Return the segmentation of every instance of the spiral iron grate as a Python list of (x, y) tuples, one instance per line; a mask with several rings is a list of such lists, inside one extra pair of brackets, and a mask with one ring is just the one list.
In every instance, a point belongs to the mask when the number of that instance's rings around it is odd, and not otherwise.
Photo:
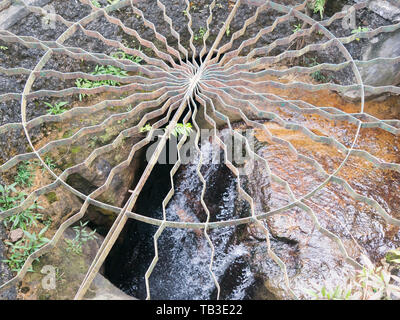
[[(65, 230), (81, 219), (90, 205), (116, 213), (117, 216), (74, 298), (82, 299), (129, 218), (158, 226), (158, 230), (154, 236), (155, 257), (145, 275), (148, 299), (151, 291), (149, 279), (158, 261), (157, 240), (166, 228), (181, 228), (202, 229), (212, 251), (209, 269), (219, 293), (219, 284), (213, 270), (214, 246), (208, 234), (210, 229), (243, 224), (253, 224), (266, 234), (269, 255), (279, 266), (284, 274), (285, 284), (290, 289), (290, 283), (285, 264), (271, 248), (268, 229), (263, 221), (269, 217), (296, 207), (306, 212), (312, 219), (317, 230), (336, 242), (347, 262), (358, 268), (360, 264), (348, 254), (340, 238), (320, 224), (316, 214), (307, 201), (332, 182), (343, 187), (351, 198), (372, 207), (389, 224), (400, 226), (400, 220), (394, 217), (373, 198), (360, 194), (339, 174), (351, 157), (359, 157), (380, 169), (400, 172), (400, 164), (384, 161), (371, 152), (357, 148), (357, 142), (362, 128), (379, 128), (395, 136), (399, 136), (400, 124), (399, 120), (381, 120), (365, 112), (364, 94), (400, 93), (400, 88), (395, 86), (376, 87), (363, 84), (359, 68), (373, 66), (380, 63), (399, 63), (400, 58), (380, 58), (366, 61), (354, 60), (345, 45), (398, 30), (400, 24), (385, 26), (344, 37), (337, 37), (329, 30), (329, 26), (348, 17), (349, 12), (356, 12), (366, 7), (368, 3), (359, 3), (322, 21), (316, 21), (306, 14), (307, 1), (291, 6), (270, 1), (250, 0), (223, 3), (228, 9), (226, 19), (216, 35), (210, 31), (218, 1), (210, 1), (201, 39), (193, 26), (192, 2), (185, 0), (182, 9), (187, 19), (185, 35), (178, 33), (163, 1), (156, 0), (164, 20), (163, 28), (154, 24), (141, 8), (140, 1), (122, 0), (101, 8), (86, 0), (80, 0), (82, 5), (90, 7), (90, 13), (76, 22), (69, 21), (56, 12), (51, 17), (66, 28), (57, 38), (49, 41), (26, 35), (18, 35), (6, 30), (0, 30), (0, 40), (6, 43), (16, 43), (24, 47), (40, 49), (44, 53), (32, 69), (21, 67), (0, 67), (0, 73), (9, 77), (22, 76), (27, 78), (21, 93), (5, 93), (0, 96), (0, 102), (20, 101), (21, 121), (17, 123), (5, 123), (0, 126), (0, 134), (22, 133), (26, 136), (31, 151), (15, 155), (1, 164), (0, 173), (5, 174), (24, 161), (38, 159), (54, 181), (35, 190), (18, 206), (0, 213), (1, 220), (24, 211), (39, 197), (61, 186), (81, 199), (83, 203), (80, 210), (61, 225), (50, 242), (29, 256), (18, 275), (1, 286), (3, 290), (21, 281), (34, 260), (54, 248)], [(143, 187), (177, 123), (183, 118), (183, 123), (193, 122), (197, 142), (200, 137), (199, 115), (203, 116), (208, 128), (213, 128), (214, 136), (221, 149), (227, 154), (227, 145), (216, 135), (217, 121), (226, 125), (232, 135), (238, 136), (255, 159), (263, 164), (272, 182), (283, 187), (291, 200), (283, 206), (266, 212), (256, 210), (253, 197), (242, 188), (240, 170), (226, 158), (225, 162), (237, 179), (238, 193), (250, 206), (251, 216), (224, 221), (210, 221), (210, 214), (203, 197), (207, 186), (201, 172), (202, 158), (198, 142), (196, 146), (200, 156), (197, 166), (197, 173), (203, 184), (201, 203), (208, 216), (207, 221), (194, 223), (168, 220), (166, 208), (174, 193), (174, 176), (181, 165), (180, 156), (170, 173), (172, 188), (163, 202), (163, 219), (151, 218), (132, 211)], [(231, 114), (243, 121), (248, 127), (262, 131), (269, 142), (289, 149), (295, 157), (311, 166), (322, 177), (321, 181), (302, 194), (296, 193), (287, 181), (275, 173), (267, 160), (251, 150), (248, 141), (232, 127)], [(149, 145), (157, 129), (166, 125), (166, 129), (124, 207), (120, 208), (99, 200), (99, 196), (108, 190), (115, 174), (128, 167), (139, 150)], [(89, 194), (84, 194), (67, 183), (68, 177), (90, 167), (95, 160), (110, 152), (117, 152), (127, 138), (137, 136), (149, 120), (154, 122), (146, 136), (130, 147), (129, 156), (113, 167), (103, 185)], [(289, 141), (276, 136), (258, 119), (265, 119), (282, 127), (305, 135), (315, 143), (336, 148), (344, 157), (330, 173), (312, 156), (303, 154)], [(96, 137), (112, 126), (119, 132), (112, 141), (100, 147), (87, 146), (89, 151), (84, 160), (65, 169), (58, 175), (45, 159), (46, 155), (84, 138)], [(36, 116), (29, 120), (28, 103), (41, 98), (59, 98), (82, 95), (94, 96), (109, 93), (124, 97), (118, 100), (112, 99), (103, 100), (88, 106), (76, 106), (61, 114)], [(329, 90), (342, 94), (357, 91), (361, 98), (358, 112), (346, 112), (335, 107), (316, 106), (300, 99), (292, 100), (290, 96), (275, 94), (279, 90), (296, 90), (314, 92)], [(39, 147), (33, 133), (35, 128), (52, 123), (66, 123), (121, 106), (133, 106), (131, 110), (108, 115), (95, 125), (85, 124), (70, 137), (55, 139)], [(333, 136), (318, 135), (304, 124), (288, 120), (282, 115), (282, 108), (300, 116), (316, 115), (333, 123), (340, 121), (350, 123), (355, 129), (348, 134), (346, 143)], [(67, 72), (46, 69), (46, 64), (55, 55), (65, 55), (77, 63), (86, 62), (117, 67), (130, 75), (96, 75), (81, 71)], [(141, 58), (141, 64), (84, 49), (69, 42), (78, 32), (126, 54)], [(115, 25), (125, 34), (135, 38), (140, 47), (133, 49), (119, 41), (107, 38), (99, 32), (89, 28), (90, 23), (100, 19)], [(287, 82), (279, 80), (291, 75), (305, 76), (317, 72), (339, 73), (347, 71), (353, 81), (347, 84), (306, 82), (302, 80)], [(295, 65), (289, 68), (281, 68), (287, 61), (296, 62), (311, 52), (335, 50), (340, 53), (341, 61), (329, 61), (310, 66)], [(113, 14), (128, 9), (154, 36), (154, 40), (148, 39)], [(67, 82), (83, 78), (93, 81), (115, 81), (122, 85), (116, 86), (105, 85), (94, 88), (67, 87)], [(301, 29), (270, 41), (265, 38), (274, 33), (279, 26), (294, 21), (304, 24)], [(66, 86), (60, 90), (34, 90), (34, 83), (42, 79), (56, 79)], [(277, 17), (271, 24), (266, 25), (251, 36), (247, 32), (262, 16), (273, 13)], [(237, 14), (243, 6), (252, 10), (236, 31), (229, 30)], [(19, 2), (31, 13), (39, 17), (48, 14), (43, 8)], [(317, 34), (319, 42), (302, 44), (302, 39), (309, 39)], [(179, 141), (178, 150), (187, 141), (184, 135)], [(5, 0), (4, 7), (13, 2)]]

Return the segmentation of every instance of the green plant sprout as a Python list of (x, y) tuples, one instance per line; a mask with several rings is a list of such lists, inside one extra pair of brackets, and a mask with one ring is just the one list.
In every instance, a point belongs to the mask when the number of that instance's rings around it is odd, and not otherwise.
[(65, 276), (65, 272), (61, 269), (57, 267), (55, 268), (56, 274), (56, 280), (62, 283), (68, 281), (63, 277)]
[(67, 251), (71, 251), (79, 255), (82, 253), (82, 248), (83, 244), (90, 240), (93, 240), (98, 238), (95, 234), (96, 230), (94, 230), (90, 232), (87, 231), (86, 226), (87, 225), (89, 221), (87, 221), (84, 223), (80, 222), (79, 226), (72, 227), (75, 232), (75, 237), (72, 239), (64, 239), (67, 244)]
[[(311, 77), (315, 80), (319, 82), (326, 82), (327, 80), (327, 79), (319, 70), (310, 74)], [(312, 57), (314, 58), (305, 58), (305, 61), (308, 67), (313, 67), (318, 65), (319, 64), (316, 59), (316, 58)]]
[[(177, 123), (173, 130), (172, 129), (171, 135), (177, 137), (181, 135), (189, 136), (192, 131), (192, 124), (190, 123), (182, 124), (184, 123)], [(152, 128), (153, 127), (149, 124), (146, 124), (144, 127), (140, 128), (139, 132), (143, 133), (146, 132), (150, 131)]]
[(191, 123), (187, 123), (185, 124), (181, 123), (177, 123), (177, 124), (174, 129), (171, 133), (173, 136), (177, 137), (181, 135), (189, 136), (192, 131), (192, 127)]
[[(112, 80), (107, 80), (93, 81), (86, 79), (78, 78), (75, 83), (78, 88), (85, 89), (89, 89), (107, 85), (112, 86), (119, 86), (120, 84), (119, 82)], [(117, 67), (109, 65), (108, 66), (100, 65), (96, 65), (95, 70), (90, 74), (95, 75), (112, 75), (122, 77), (128, 76), (127, 71), (121, 69)], [(87, 95), (82, 93), (78, 95), (80, 102)]]
[(51, 225), (53, 221), (52, 217), (50, 216), (48, 216), (47, 219), (42, 221), (42, 222), (45, 226), (49, 228)]
[(325, 5), (327, 0), (315, 0), (314, 7), (314, 13), (319, 13), (321, 17), (321, 21), (323, 19), (323, 15), (325, 10)]
[(226, 32), (226, 36), (229, 36), (231, 31), (230, 30), (230, 25), (227, 25), (226, 30), (225, 34)]
[[(330, 291), (323, 287), (317, 292), (309, 290), (305, 290), (306, 293), (315, 299), (322, 300), (386, 300), (394, 298), (399, 300), (400, 296), (400, 277), (396, 276), (392, 271), (392, 268), (389, 264), (382, 261), (382, 266), (377, 267), (364, 255), (362, 255), (363, 266), (362, 270), (358, 270), (355, 275), (353, 275), (348, 279), (348, 283), (342, 288), (337, 286), (334, 291)], [(387, 253), (390, 254), (400, 254), (400, 250), (392, 250)]]
[[(116, 59), (124, 59), (129, 60), (137, 64), (138, 64), (143, 60), (141, 57), (137, 56), (130, 55), (126, 53), (123, 51), (118, 51), (114, 53), (111, 56)], [(140, 45), (138, 51), (142, 51)]]
[(56, 103), (53, 105), (47, 102), (44, 102), (45, 105), (49, 108), (48, 113), (48, 114), (52, 115), (56, 115), (61, 114), (66, 111), (68, 110), (63, 108), (63, 107), (69, 103), (67, 102), (64, 101)]
[[(368, 32), (369, 30), (369, 28), (367, 27), (362, 27), (360, 26), (356, 29), (352, 30), (351, 34), (352, 32), (352, 34), (356, 34), (364, 32)], [(356, 38), (357, 41), (360, 41), (360, 38)]]
[(295, 25), (294, 24), (292, 31), (294, 33), (295, 33), (301, 30), (302, 28), (302, 24), (300, 23)]
[(107, 0), (107, 1), (109, 5), (113, 5), (119, 2), (121, 0)]
[(318, 82), (324, 83), (327, 82), (327, 78), (320, 72), (322, 71), (316, 71), (312, 73), (311, 72), (311, 77)]
[(358, 288), (358, 290), (362, 291), (362, 298), (370, 300), (388, 300), (394, 297), (398, 299), (400, 298), (400, 278), (391, 272), (390, 266), (384, 264), (379, 267), (374, 266), (372, 262), (365, 256), (362, 256), (364, 266), (362, 270), (358, 272), (356, 284)]
[(14, 230), (19, 228), (23, 230), (27, 230), (27, 228), (33, 226), (37, 226), (37, 221), (43, 219), (43, 214), (38, 213), (38, 210), (44, 210), (44, 208), (38, 205), (36, 201), (29, 208), (19, 213), (10, 216), (5, 219), (3, 223), (4, 223), (5, 227)]
[(339, 286), (337, 286), (333, 291), (329, 291), (324, 285), (319, 292), (317, 292), (310, 290), (306, 290), (307, 293), (316, 300), (349, 300), (351, 296), (352, 292), (353, 291), (349, 288), (344, 289)]
[[(53, 170), (57, 168), (57, 166), (53, 159), (49, 156), (46, 156), (44, 160), (45, 164), (49, 167), (50, 170)], [(47, 170), (46, 169), (43, 165), (42, 170), (43, 172)]]
[[(0, 183), (0, 212), (3, 211), (16, 207), (25, 197), (25, 194), (16, 190), (15, 187), (17, 184), (16, 182), (10, 185), (1, 185)], [(17, 194), (15, 195), (13, 197), (13, 194)]]
[[(122, 77), (128, 76), (127, 71), (126, 71), (114, 66), (108, 65), (109, 66), (100, 65), (96, 65), (94, 72), (90, 73), (93, 75), (114, 75)], [(108, 83), (106, 84), (115, 85), (119, 84), (115, 81), (111, 80), (104, 80)]]
[(146, 125), (140, 128), (139, 132), (142, 133), (150, 131), (152, 128), (153, 127), (149, 124), (146, 124)]
[(98, 8), (101, 8), (101, 4), (96, 0), (91, 0), (92, 5)]
[(9, 50), (8, 49), (8, 47), (6, 46), (0, 46), (0, 50), (3, 51)]
[(400, 266), (400, 249), (393, 249), (387, 252), (386, 257), (385, 257), (387, 262), (390, 263), (399, 264)]
[[(50, 241), (48, 238), (44, 237), (44, 233), (47, 231), (48, 227), (44, 227), (38, 234), (29, 232), (24, 230), (25, 237), (15, 243), (5, 241), (5, 244), (10, 247), (9, 252), (9, 258), (2, 261), (7, 263), (12, 271), (19, 272), (27, 259), (31, 254), (35, 252), (44, 245)], [(34, 261), (40, 261), (37, 257)], [(32, 267), (27, 271), (33, 271)]]
[(98, 136), (92, 136), (90, 139), (89, 146), (90, 148), (94, 148), (96, 146), (100, 139)]
[(19, 165), (17, 170), (17, 174), (14, 179), (15, 182), (22, 187), (31, 187), (32, 185), (32, 177), (34, 177), (34, 175), (28, 166), (29, 166), (29, 161), (24, 161)]
[(202, 27), (200, 27), (198, 32), (199, 33), (194, 35), (194, 39), (195, 41), (203, 39), (204, 36), (206, 32), (206, 29)]

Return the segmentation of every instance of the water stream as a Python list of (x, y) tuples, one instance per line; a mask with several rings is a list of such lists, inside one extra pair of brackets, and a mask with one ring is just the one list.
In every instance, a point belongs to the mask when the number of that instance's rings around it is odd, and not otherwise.
[[(204, 235), (204, 230), (195, 230), (166, 228), (158, 240), (159, 260), (150, 278), (151, 299), (215, 299), (217, 295), (216, 286), (209, 270), (211, 255), (211, 248)], [(112, 271), (107, 275), (116, 285), (129, 294), (142, 299), (146, 297), (144, 275), (154, 256), (153, 235), (158, 228), (131, 220), (126, 227), (125, 240), (118, 250), (123, 250), (124, 254), (118, 255), (117, 263), (113, 251), (107, 268)], [(226, 227), (208, 231), (216, 251), (212, 268), (221, 286), (221, 299), (242, 299), (251, 298), (255, 278), (247, 261), (250, 253), (244, 244), (237, 244), (235, 238), (238, 233), (237, 227)], [(246, 210), (237, 200), (236, 181), (228, 168), (223, 165), (210, 163), (207, 157), (212, 144), (203, 145), (204, 163), (201, 170), (207, 184), (207, 190), (204, 198), (210, 211), (211, 221), (220, 221), (227, 220), (240, 216)], [(174, 180), (176, 184), (175, 194), (168, 206), (166, 212), (168, 220), (176, 221), (205, 222), (206, 214), (200, 203), (200, 196), (202, 184), (197, 175), (196, 163), (182, 166)], [(156, 218), (162, 218), (162, 200), (170, 188), (169, 173), (171, 165), (157, 165), (147, 183), (138, 202), (137, 211)]]

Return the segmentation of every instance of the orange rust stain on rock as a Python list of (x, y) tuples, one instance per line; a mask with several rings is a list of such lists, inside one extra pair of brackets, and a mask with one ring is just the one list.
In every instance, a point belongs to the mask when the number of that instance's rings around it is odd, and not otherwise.
[[(302, 154), (313, 158), (323, 166), (325, 170), (329, 172), (337, 168), (344, 159), (345, 155), (343, 154), (334, 147), (326, 144), (316, 142), (305, 134), (299, 131), (286, 129), (274, 123), (264, 123), (272, 135), (290, 142), (297, 151)], [(266, 141), (265, 137), (266, 133), (261, 130), (256, 130), (255, 136), (258, 141)], [(284, 148), (290, 153), (289, 149), (285, 146), (281, 146)], [(314, 132), (317, 134), (320, 132)]]
[[(294, 123), (302, 125), (317, 135), (320, 136), (332, 137), (348, 148), (355, 144), (355, 148), (364, 150), (385, 162), (391, 162), (400, 163), (400, 138), (385, 130), (378, 128), (361, 128), (359, 135), (355, 141), (358, 124), (346, 121), (332, 120), (316, 113), (304, 113), (292, 110), (284, 107), (280, 108), (262, 105), (258, 104), (258, 108), (271, 110), (272, 109), (289, 123)], [(287, 100), (301, 100), (317, 107), (333, 107), (338, 109), (347, 113), (359, 113), (361, 110), (361, 102), (350, 102), (345, 100), (338, 94), (332, 91), (327, 90), (311, 91), (295, 88), (286, 88), (288, 89), (277, 88), (271, 85), (267, 85), (264, 87), (258, 87), (258, 92), (263, 93), (275, 94)], [(393, 96), (383, 101), (365, 101), (364, 113), (365, 112), (379, 119), (400, 119), (400, 98)], [(270, 80), (282, 83), (288, 83), (300, 81), (306, 83), (316, 83), (308, 75), (289, 75), (280, 78), (269, 76), (265, 76), (261, 81)], [(298, 142), (299, 147), (299, 139), (294, 138), (295, 134), (302, 140), (304, 136), (298, 131), (294, 131), (289, 134), (285, 133), (281, 130), (274, 130), (275, 134), (285, 136), (291, 140)], [(311, 139), (307, 139), (302, 143), (304, 148), (307, 143), (308, 148), (313, 148), (311, 143), (305, 142)], [(315, 148), (319, 148), (321, 144), (315, 143)]]
[[(357, 113), (361, 112), (361, 101), (355, 102), (347, 101), (335, 92), (326, 89), (324, 90), (313, 91), (296, 88), (277, 88), (272, 85), (265, 85), (261, 93), (268, 93), (277, 95), (282, 98), (286, 98), (289, 100), (301, 100), (318, 107), (333, 107), (348, 113)], [(400, 119), (400, 100), (398, 96), (391, 96), (383, 101), (379, 101), (379, 99), (365, 101), (363, 111), (379, 119)], [(300, 82), (314, 84), (320, 84), (307, 75), (295, 75), (291, 74), (279, 78), (269, 75), (262, 78), (258, 81), (265, 81), (269, 80), (287, 84), (295, 82)], [(281, 67), (281, 69), (286, 69), (286, 67)]]

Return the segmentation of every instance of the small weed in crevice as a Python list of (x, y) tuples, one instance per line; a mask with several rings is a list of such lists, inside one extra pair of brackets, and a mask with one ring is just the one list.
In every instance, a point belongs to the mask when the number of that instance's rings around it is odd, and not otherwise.
[(18, 183), (16, 182), (10, 185), (1, 185), (0, 183), (0, 211), (5, 211), (13, 208), (19, 205), (21, 201), (25, 200), (25, 193), (19, 192), (17, 191), (15, 187)]
[(325, 11), (325, 7), (327, 0), (315, 0), (314, 3), (314, 9), (313, 7), (314, 13), (319, 13), (322, 21), (323, 18), (324, 12)]
[[(34, 252), (50, 240), (43, 236), (50, 225), (49, 225), (44, 228), (37, 234), (33, 232), (29, 232), (28, 228), (35, 226), (36, 228), (38, 226), (37, 222), (43, 219), (43, 215), (39, 211), (44, 209), (37, 203), (37, 199), (29, 208), (5, 218), (3, 223), (6, 228), (10, 230), (21, 229), (24, 233), (24, 237), (15, 243), (7, 241), (3, 242), (9, 247), (8, 258), (2, 261), (7, 263), (12, 271), (18, 272), (22, 267), (29, 255)], [(0, 185), (0, 212), (8, 210), (18, 206), (25, 198), (25, 193), (19, 192), (16, 188), (17, 182), (10, 185)], [(31, 267), (29, 271), (33, 271)]]
[(98, 8), (101, 8), (101, 4), (96, 0), (91, 0), (92, 5)]
[[(129, 60), (137, 64), (138, 64), (143, 60), (142, 58), (138, 56), (134, 56), (126, 53), (123, 51), (118, 51), (114, 53), (111, 56), (116, 59), (124, 59)], [(141, 51), (141, 47), (139, 45), (139, 49), (136, 49), (140, 51)]]
[[(114, 80), (105, 80), (93, 81), (86, 79), (78, 78), (75, 83), (76, 87), (82, 89), (90, 89), (108, 85), (109, 86), (120, 86), (120, 83)], [(90, 74), (95, 75), (112, 75), (122, 77), (128, 76), (127, 71), (121, 69), (117, 67), (109, 65), (108, 66), (100, 65), (96, 65), (95, 70)], [(85, 97), (89, 95), (81, 93), (79, 95), (80, 102)]]
[(20, 228), (23, 230), (27, 230), (30, 226), (37, 226), (37, 221), (43, 219), (43, 214), (39, 213), (39, 210), (43, 210), (45, 208), (41, 207), (36, 200), (28, 209), (24, 210), (20, 213), (14, 214), (4, 219), (4, 224), (6, 228), (10, 228), (12, 230)]
[[(53, 170), (57, 168), (57, 166), (54, 160), (49, 156), (45, 157), (44, 161), (47, 166), (48, 166), (50, 170), (55, 171)], [(46, 167), (42, 166), (42, 170), (43, 172), (46, 171)]]
[(177, 124), (171, 134), (176, 137), (183, 135), (181, 136), (189, 136), (192, 131), (192, 124), (190, 123), (182, 124), (184, 123), (177, 123)]
[[(359, 26), (357, 29), (353, 29), (351, 33), (354, 34), (358, 34), (364, 32), (368, 32), (370, 29), (367, 27), (363, 27)], [(357, 41), (360, 41), (360, 38), (356, 38)]]
[(82, 247), (87, 241), (97, 239), (97, 237), (95, 234), (96, 230), (89, 232), (86, 228), (88, 221), (84, 223), (80, 222), (79, 226), (72, 227), (75, 232), (75, 237), (72, 239), (64, 239), (67, 244), (67, 250), (79, 255), (82, 254)]
[(199, 32), (194, 35), (194, 39), (195, 41), (202, 40), (206, 32), (206, 29), (202, 27), (200, 27), (198, 31)]
[[(319, 70), (314, 72), (313, 71), (310, 75), (315, 81), (319, 82), (324, 83), (328, 82), (328, 78)], [(305, 63), (307, 66), (308, 67), (313, 67), (319, 65), (319, 64), (316, 59), (317, 58), (309, 58), (305, 57)]]
[(34, 176), (32, 169), (31, 169), (29, 161), (23, 161), (22, 163), (18, 165), (17, 169), (17, 173), (15, 177), (14, 176), (14, 180), (19, 186), (24, 187), (31, 187), (33, 183), (32, 179)]
[[(78, 78), (75, 83), (76, 87), (82, 89), (88, 89), (95, 88), (108, 85), (109, 86), (120, 86), (121, 84), (114, 80), (104, 80), (94, 81), (86, 79)], [(115, 66), (109, 65), (96, 65), (95, 70), (89, 74), (94, 75), (111, 75), (121, 77), (127, 77), (128, 75), (127, 71)], [(115, 59), (124, 59), (129, 60), (137, 64), (138, 64), (143, 60), (141, 57), (137, 56), (130, 55), (121, 50), (111, 54), (111, 57)], [(84, 97), (89, 96), (86, 94), (82, 94), (82, 93), (78, 95), (81, 102)], [(139, 52), (142, 49), (139, 47)]]
[[(192, 124), (190, 123), (182, 124), (184, 123), (177, 123), (173, 130), (172, 129), (171, 135), (176, 136), (174, 137), (183, 136), (189, 136), (193, 130), (192, 128)], [(139, 132), (143, 133), (146, 132), (150, 131), (152, 128), (153, 127), (149, 124), (146, 124), (146, 125), (140, 128)]]
[[(362, 255), (362, 260), (364, 266), (362, 270), (358, 270), (355, 274), (351, 275), (344, 287), (337, 286), (333, 291), (328, 290), (324, 285), (319, 291), (305, 290), (305, 292), (312, 298), (319, 300), (383, 300), (400, 299), (400, 278), (394, 274), (393, 269), (398, 269), (397, 263), (392, 261), (389, 263), (382, 261), (382, 265), (378, 267), (373, 264), (366, 255)], [(387, 254), (395, 254), (396, 257), (400, 257), (400, 250), (392, 250)], [(395, 264), (394, 267), (390, 264)]]
[(46, 102), (43, 103), (48, 107), (48, 111), (47, 113), (51, 115), (58, 115), (63, 113), (64, 112), (68, 110), (62, 107), (66, 106), (69, 103), (67, 102), (64, 101), (56, 103), (54, 105), (50, 103)]
[[(5, 241), (5, 243), (9, 248), (9, 254), (8, 259), (2, 261), (7, 263), (12, 271), (19, 272), (27, 259), (31, 254), (35, 252), (39, 249), (44, 245), (50, 241), (48, 238), (44, 237), (44, 233), (47, 231), (48, 227), (44, 227), (38, 234), (29, 232), (24, 229), (24, 238), (23, 238), (15, 243)], [(32, 266), (27, 270), (33, 272)], [(39, 261), (38, 258), (33, 261)]]
[(149, 124), (146, 124), (146, 125), (140, 128), (139, 131), (141, 133), (147, 132), (151, 130), (152, 128), (153, 127)]
[(295, 33), (301, 30), (302, 29), (302, 25), (300, 22), (299, 24), (293, 25), (293, 27), (292, 32)]

